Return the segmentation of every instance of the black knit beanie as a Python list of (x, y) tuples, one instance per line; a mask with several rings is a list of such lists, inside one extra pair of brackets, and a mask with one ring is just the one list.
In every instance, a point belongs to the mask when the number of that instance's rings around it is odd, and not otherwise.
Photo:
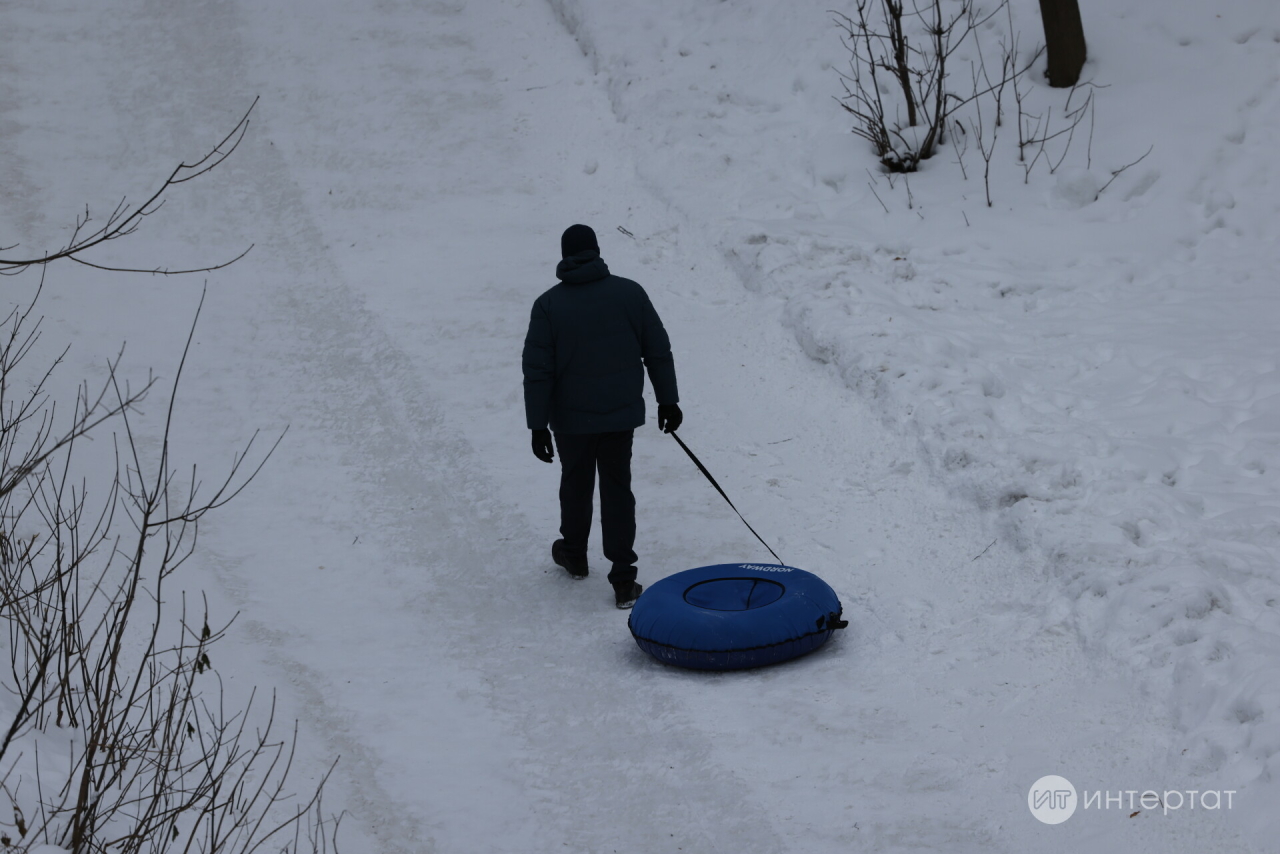
[(562, 257), (567, 258), (588, 250), (599, 252), (599, 248), (595, 232), (588, 226), (580, 224), (574, 224), (564, 231), (561, 239)]

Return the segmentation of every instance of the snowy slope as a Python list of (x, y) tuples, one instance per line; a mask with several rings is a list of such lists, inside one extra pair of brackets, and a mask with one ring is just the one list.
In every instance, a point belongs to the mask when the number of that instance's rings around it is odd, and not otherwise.
[[(1096, 84), (1097, 123), (1088, 147), (1078, 140), (1055, 176), (1042, 166), (1025, 186), (1010, 140), (996, 153), (992, 209), (984, 205), (980, 161), (970, 149), (965, 182), (954, 149), (930, 161), (922, 174), (891, 187), (831, 99), (845, 55), (822, 2), (772, 7), (674, 2), (648, 5), (643, 12), (588, 0), (566, 0), (558, 7), (608, 84), (614, 111), (643, 146), (642, 173), (714, 238), (751, 289), (783, 299), (783, 317), (809, 355), (832, 368), (892, 423), (909, 429), (944, 482), (993, 516), (1005, 541), (1047, 556), (1055, 599), (1043, 618), (1127, 664), (1147, 689), (1167, 703), (1181, 731), (1171, 760), (1181, 773), (1260, 787), (1274, 776), (1280, 726), (1268, 712), (1280, 698), (1280, 578), (1280, 352), (1274, 340), (1280, 305), (1274, 153), (1280, 137), (1280, 8), (1265, 2), (1082, 5), (1092, 54), (1084, 77)], [(1011, 19), (1026, 44), (1039, 34), (1036, 4), (1018, 3)], [(1093, 200), (1110, 175), (1151, 147), (1151, 154)], [(1035, 84), (1034, 109), (1063, 99)]]
[[(1089, 813), (1050, 829), (1027, 814), (1026, 789), (1040, 774), (1061, 773), (1090, 788), (1254, 787), (1267, 756), (1231, 752), (1265, 750), (1267, 713), (1235, 715), (1246, 670), (1268, 685), (1265, 624), (1250, 616), (1269, 556), (1267, 426), (1267, 322), (1265, 196), (1266, 76), (1238, 143), (1182, 141), (1142, 195), (1138, 175), (1095, 205), (1066, 209), (1052, 179), (997, 188), (1013, 211), (966, 207), (976, 238), (961, 230), (955, 175), (913, 183), (925, 220), (893, 193), (887, 218), (862, 189), (866, 153), (849, 146), (829, 92), (839, 46), (817, 6), (502, 2), (161, 5), (58, 3), (5, 10), (3, 228), (40, 246), (88, 196), (101, 208), (216, 137), (254, 94), (263, 96), (245, 149), (107, 259), (221, 257), (257, 243), (246, 261), (213, 276), (184, 405), (183, 451), (216, 466), (256, 427), (291, 430), (260, 482), (208, 524), (191, 582), (243, 616), (219, 669), (279, 689), (287, 715), (301, 717), (308, 775), (343, 754), (329, 805), (349, 810), (347, 851), (1246, 851), (1257, 813)], [(574, 220), (596, 225), (610, 266), (645, 283), (674, 340), (689, 442), (783, 557), (827, 577), (844, 600), (852, 628), (810, 659), (768, 671), (717, 676), (667, 670), (637, 651), (601, 577), (573, 585), (547, 559), (556, 524), (555, 471), (529, 454), (517, 360), (531, 299), (551, 283), (559, 231)], [(171, 365), (200, 283), (56, 270), (45, 306), (50, 325), (75, 341), (71, 367), (91, 371), (127, 337), (134, 365)], [(636, 436), (642, 583), (702, 562), (759, 557), (760, 548), (674, 445), (648, 424)], [(1135, 9), (1129, 26), (1162, 51), (1187, 32), (1202, 76), (1218, 68), (1213, 51), (1248, 28), (1150, 28)], [(1143, 151), (1152, 133), (1107, 123), (1100, 105), (1099, 146), (1120, 165)], [(1244, 469), (1260, 521), (1218, 515), (1243, 503), (1225, 477), (1256, 446), (1263, 470)], [(1219, 73), (1241, 74), (1276, 58), (1264, 28)], [(1223, 356), (1212, 364), (1179, 350), (1193, 333)], [(1238, 288), (1240, 300), (1214, 300), (1208, 286)], [(1236, 104), (1206, 102), (1224, 122)], [(1170, 403), (1168, 383), (1193, 389)], [(1139, 241), (1115, 225), (1136, 220)]]

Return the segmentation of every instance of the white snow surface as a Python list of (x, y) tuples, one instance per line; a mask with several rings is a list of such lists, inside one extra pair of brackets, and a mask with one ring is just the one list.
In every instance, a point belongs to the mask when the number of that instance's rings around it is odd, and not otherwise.
[[(214, 474), (256, 428), (289, 434), (256, 483), (207, 522), (186, 582), (237, 622), (214, 662), (233, 692), (270, 686), (303, 733), (299, 789), (342, 754), (325, 802), (346, 812), (343, 851), (588, 852), (1179, 852), (1275, 850), (1280, 740), (1280, 350), (1280, 242), (1280, 7), (1268, 0), (1082, 3), (1097, 114), (1091, 140), (1077, 137), (1054, 175), (1041, 163), (1025, 183), (1008, 128), (993, 161), (989, 209), (976, 153), (945, 149), (908, 182), (884, 175), (833, 99), (844, 53), (824, 2), (539, 0), (170, 4), (51, 0), (0, 5), (0, 242), (41, 250), (64, 239), (76, 212), (144, 194), (179, 160), (200, 155), (260, 95), (249, 136), (232, 158), (94, 260), (142, 266), (210, 263), (256, 245), (242, 262), (207, 276), (209, 292), (179, 401), (177, 452)], [(811, 657), (765, 670), (713, 675), (664, 668), (637, 650), (612, 602), (594, 535), (591, 579), (576, 584), (551, 564), (557, 470), (532, 459), (524, 419), (518, 358), (532, 300), (552, 283), (560, 230), (580, 220), (596, 227), (610, 269), (644, 284), (673, 338), (687, 441), (786, 562), (821, 574), (839, 593), (851, 626)], [(69, 388), (128, 340), (126, 371), (171, 374), (205, 277), (169, 279), (51, 267), (41, 304), (51, 350), (74, 344), (63, 370)], [(696, 565), (767, 555), (651, 417), (635, 436), (641, 583)], [(1233, 810), (1084, 810), (1060, 826), (1040, 825), (1025, 808), (1029, 785), (1051, 773), (1087, 790), (1236, 790)], [(1040, 37), (1037, 4), (1018, 0), (1009, 19), (1027, 44)], [(1036, 110), (1063, 103), (1035, 70), (1028, 80)], [(34, 290), (33, 274), (6, 281), (12, 303)], [(149, 406), (151, 437), (164, 412)]]

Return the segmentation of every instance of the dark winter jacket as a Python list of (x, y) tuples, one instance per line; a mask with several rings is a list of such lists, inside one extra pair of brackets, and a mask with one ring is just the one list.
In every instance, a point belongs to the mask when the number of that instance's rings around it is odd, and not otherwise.
[(678, 403), (676, 375), (668, 336), (644, 289), (635, 281), (611, 275), (597, 252), (587, 251), (562, 260), (556, 270), (561, 282), (535, 300), (522, 356), (527, 427), (572, 434), (619, 431), (639, 427), (644, 423), (643, 374), (646, 367), (658, 404)]

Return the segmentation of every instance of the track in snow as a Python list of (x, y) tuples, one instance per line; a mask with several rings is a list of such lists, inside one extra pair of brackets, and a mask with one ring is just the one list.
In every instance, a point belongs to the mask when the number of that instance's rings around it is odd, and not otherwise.
[[(109, 25), (77, 31), (84, 42), (107, 38), (103, 72), (126, 92), (111, 108), (154, 131), (131, 153), (138, 161), (168, 158), (174, 118), (261, 93), (257, 125), (222, 180), (200, 251), (258, 241), (251, 259), (213, 278), (198, 371), (186, 391), (194, 438), (227, 447), (254, 426), (292, 422), (288, 440), (259, 483), (207, 527), (204, 568), (243, 614), (237, 658), (280, 687), (288, 710), (301, 716), (312, 767), (343, 753), (330, 804), (349, 808), (354, 851), (849, 851), (1204, 850), (1210, 837), (1224, 851), (1220, 822), (1194, 816), (1122, 822), (1114, 811), (1046, 829), (1025, 811), (1026, 787), (1043, 773), (1076, 774), (1120, 788), (1159, 783), (1168, 730), (1110, 674), (1093, 669), (1071, 637), (1039, 632), (1040, 565), (996, 543), (980, 521), (913, 470), (914, 447), (887, 432), (836, 380), (805, 359), (778, 320), (779, 303), (746, 294), (695, 225), (656, 200), (634, 173), (626, 137), (575, 44), (543, 3), (379, 3), (362, 10), (338, 2), (94, 9)], [(571, 585), (550, 563), (556, 473), (528, 453), (517, 362), (529, 304), (552, 280), (559, 229), (579, 219), (595, 224), (612, 268), (644, 283), (672, 333), (689, 441), (784, 559), (822, 574), (842, 596), (852, 627), (817, 654), (783, 668), (717, 676), (662, 669), (636, 650), (601, 578)], [(701, 563), (757, 557), (755, 542), (674, 446), (649, 423), (636, 436), (641, 582)], [(85, 302), (58, 308), (84, 335), (114, 342), (114, 330), (93, 331), (77, 313), (105, 298), (89, 292)]]

